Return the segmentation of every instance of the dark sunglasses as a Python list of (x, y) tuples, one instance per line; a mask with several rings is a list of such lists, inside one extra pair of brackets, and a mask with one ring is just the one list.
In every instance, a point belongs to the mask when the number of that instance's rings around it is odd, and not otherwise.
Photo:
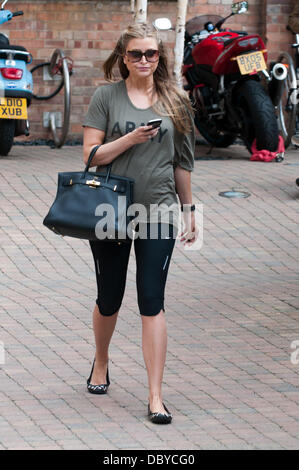
[(149, 62), (156, 62), (159, 58), (159, 51), (154, 49), (149, 49), (144, 52), (140, 50), (135, 50), (127, 51), (126, 54), (130, 61), (133, 62), (137, 62), (141, 61), (142, 57), (145, 56), (146, 60)]

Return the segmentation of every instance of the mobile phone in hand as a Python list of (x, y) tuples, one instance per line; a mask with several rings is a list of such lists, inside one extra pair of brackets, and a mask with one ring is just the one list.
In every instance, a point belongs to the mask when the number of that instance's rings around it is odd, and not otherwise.
[(161, 126), (162, 120), (163, 119), (158, 118), (156, 119), (155, 119), (148, 121), (147, 126), (152, 126), (152, 130), (153, 129)]

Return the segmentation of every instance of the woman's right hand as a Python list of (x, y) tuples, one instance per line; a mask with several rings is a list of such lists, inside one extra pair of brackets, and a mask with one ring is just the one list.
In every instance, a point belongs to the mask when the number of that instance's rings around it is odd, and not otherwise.
[(129, 139), (130, 137), (132, 144), (133, 145), (140, 144), (145, 142), (153, 138), (158, 134), (159, 130), (159, 128), (154, 128), (153, 130), (152, 126), (140, 126), (128, 134), (127, 134)]

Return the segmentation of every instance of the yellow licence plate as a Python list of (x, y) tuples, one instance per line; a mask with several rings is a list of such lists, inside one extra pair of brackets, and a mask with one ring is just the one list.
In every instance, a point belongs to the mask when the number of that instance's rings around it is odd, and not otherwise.
[(251, 53), (242, 55), (237, 57), (237, 61), (241, 74), (246, 74), (255, 73), (260, 71), (266, 69), (266, 64), (264, 58), (263, 53), (259, 51)]
[(0, 97), (0, 119), (27, 119), (27, 102), (25, 98), (4, 97)]

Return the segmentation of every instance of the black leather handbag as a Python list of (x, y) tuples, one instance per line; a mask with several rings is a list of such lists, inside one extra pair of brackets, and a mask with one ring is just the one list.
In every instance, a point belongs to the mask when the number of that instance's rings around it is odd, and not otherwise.
[(43, 224), (55, 233), (59, 235), (91, 240), (120, 241), (129, 242), (131, 238), (130, 223), (133, 217), (127, 215), (127, 209), (133, 202), (133, 191), (134, 179), (111, 174), (112, 163), (108, 164), (106, 173), (90, 172), (89, 168), (93, 157), (100, 146), (98, 145), (92, 149), (84, 172), (64, 172), (58, 174), (58, 185), (56, 197), (47, 215), (43, 220)]

